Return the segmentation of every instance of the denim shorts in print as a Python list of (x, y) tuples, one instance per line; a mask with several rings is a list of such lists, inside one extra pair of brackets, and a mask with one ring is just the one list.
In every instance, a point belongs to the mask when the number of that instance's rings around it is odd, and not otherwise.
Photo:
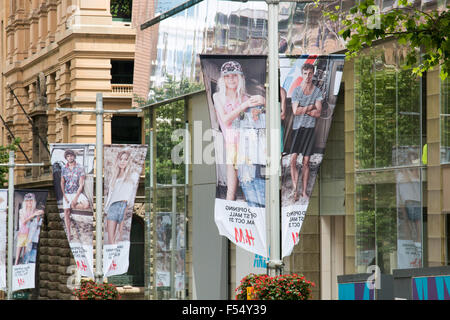
[(107, 215), (107, 219), (110, 220), (116, 221), (120, 223), (123, 220), (127, 202), (123, 201), (118, 201), (113, 203), (112, 203), (109, 208)]

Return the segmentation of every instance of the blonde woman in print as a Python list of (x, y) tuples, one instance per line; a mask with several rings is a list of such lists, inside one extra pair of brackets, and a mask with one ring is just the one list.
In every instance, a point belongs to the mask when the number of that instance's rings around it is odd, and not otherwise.
[(227, 191), (226, 200), (235, 200), (238, 182), (236, 166), (237, 162), (237, 156), (239, 136), (239, 117), (241, 112), (245, 112), (250, 107), (261, 105), (265, 105), (265, 98), (260, 95), (251, 96), (247, 94), (245, 86), (245, 77), (241, 65), (235, 61), (228, 61), (221, 66), (220, 75), (217, 84), (218, 91), (213, 94), (213, 100), (218, 120), (225, 140), (227, 174)]
[(24, 254), (29, 241), (28, 237), (29, 233), (29, 224), (32, 219), (40, 216), (44, 214), (44, 211), (36, 208), (36, 202), (35, 195), (32, 193), (25, 194), (22, 208), (19, 211), (19, 227), (17, 239), (17, 245), (16, 254), (15, 265), (19, 264), (20, 259)]
[(133, 202), (132, 196), (135, 185), (131, 178), (132, 178), (130, 161), (131, 155), (130, 150), (122, 150), (117, 155), (110, 182), (109, 184), (108, 193), (105, 205), (105, 212), (107, 213), (106, 220), (106, 229), (108, 236), (107, 244), (115, 244), (121, 238), (125, 214), (127, 210)]

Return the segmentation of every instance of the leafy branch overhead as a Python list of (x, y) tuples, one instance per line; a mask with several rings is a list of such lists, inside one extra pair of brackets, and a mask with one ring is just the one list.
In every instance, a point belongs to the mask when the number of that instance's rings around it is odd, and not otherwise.
[[(399, 43), (410, 46), (404, 67), (412, 69), (413, 73), (420, 76), (427, 71), (439, 66), (441, 79), (445, 79), (448, 75), (450, 70), (450, 43), (449, 39), (450, 31), (450, 5), (440, 10), (423, 10), (420, 5), (407, 0), (398, 0), (397, 5), (385, 12), (381, 12), (380, 7), (372, 0), (363, 0), (346, 12), (342, 11), (337, 5), (332, 12), (327, 10), (324, 14), (334, 21), (339, 21), (343, 28), (338, 32), (346, 42), (347, 51), (346, 55), (350, 58), (354, 57), (367, 46), (371, 46), (373, 41), (387, 39), (393, 37), (397, 39)], [(320, 5), (320, 0), (316, 0), (316, 5)]]

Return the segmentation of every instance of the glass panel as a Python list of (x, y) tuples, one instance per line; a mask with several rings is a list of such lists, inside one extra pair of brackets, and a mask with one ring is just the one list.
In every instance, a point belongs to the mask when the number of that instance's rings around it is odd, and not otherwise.
[(419, 146), (421, 146), (421, 135), (424, 129), (420, 130), (422, 121), (421, 102), (420, 104), (421, 98), (420, 94), (421, 88), (420, 82), (416, 80), (409, 70), (401, 70), (401, 68), (397, 74), (398, 117), (397, 120), (397, 145), (399, 146), (399, 150), (404, 149), (413, 149), (417, 153), (415, 159), (399, 157), (395, 159), (394, 165), (409, 165), (420, 164), (420, 158), (421, 152)]
[(174, 131), (185, 128), (184, 99), (163, 105), (156, 109), (155, 125), (156, 157), (156, 187), (154, 195), (153, 208), (155, 223), (155, 243), (156, 269), (155, 277), (156, 299), (184, 299), (186, 294), (185, 267), (185, 224), (186, 218), (185, 168), (184, 163), (177, 164), (172, 161), (172, 150), (183, 140), (172, 138)]
[[(423, 221), (423, 191), (424, 173), (420, 167), (411, 167), (393, 170), (380, 170), (375, 172), (356, 173), (356, 265), (358, 273), (366, 273), (368, 265), (377, 265), (382, 273), (391, 274), (394, 269), (413, 268), (422, 267), (423, 255), (423, 232), (424, 228)], [(403, 158), (408, 157), (410, 161), (417, 158), (417, 149), (411, 149), (398, 156)], [(402, 159), (403, 163), (407, 161)]]
[(356, 205), (355, 209), (356, 227), (356, 267), (357, 273), (367, 273), (367, 267), (375, 264), (376, 259), (375, 230), (375, 185), (366, 180), (371, 177), (366, 174), (357, 174), (356, 191)]
[(415, 268), (422, 267), (422, 245), (423, 237), (422, 233), (423, 229), (422, 200), (422, 193), (420, 171), (419, 167), (406, 169), (397, 170), (396, 174), (397, 184), (398, 225), (398, 238), (397, 242), (398, 246), (398, 268)]
[(396, 139), (396, 100), (397, 96), (396, 75), (396, 71), (392, 65), (388, 65), (384, 59), (384, 55), (375, 57), (374, 65), (375, 63), (375, 120), (375, 167), (387, 167), (393, 165), (392, 158), (392, 150), (395, 145)]
[(375, 84), (373, 60), (371, 56), (363, 55), (355, 61), (355, 168), (373, 168), (375, 165), (375, 149), (374, 118)]
[(382, 273), (392, 274), (392, 270), (397, 267), (397, 259), (396, 255), (397, 247), (397, 214), (396, 191), (396, 186), (395, 179), (393, 179), (393, 172), (380, 172), (376, 174), (376, 183), (375, 187), (376, 199), (375, 204), (376, 208), (375, 212), (376, 236), (377, 258), (377, 263)]
[[(390, 43), (367, 51), (355, 61), (355, 165), (356, 169), (384, 168), (402, 165), (420, 165), (422, 127), (421, 79), (415, 77), (410, 70), (405, 70), (400, 67), (402, 63), (402, 48), (394, 43)], [(404, 150), (414, 148), (419, 155), (415, 160), (420, 162), (410, 163), (412, 162), (401, 163), (399, 156)]]

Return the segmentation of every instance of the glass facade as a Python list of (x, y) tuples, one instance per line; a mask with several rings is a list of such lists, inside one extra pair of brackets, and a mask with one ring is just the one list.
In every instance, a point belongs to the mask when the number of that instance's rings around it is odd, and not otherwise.
[(152, 227), (152, 232), (148, 240), (150, 256), (148, 260), (153, 267), (153, 273), (147, 287), (154, 289), (148, 293), (156, 299), (185, 299), (187, 286), (186, 267), (186, 188), (186, 173), (184, 164), (175, 164), (172, 160), (172, 152), (175, 146), (179, 144), (182, 140), (173, 138), (173, 134), (177, 130), (185, 128), (185, 115), (184, 100), (180, 100), (146, 110), (146, 124), (145, 128), (147, 140), (151, 150), (146, 167), (146, 193), (149, 205), (147, 209), (151, 214), (149, 220)]
[[(426, 235), (426, 168), (421, 161), (426, 135), (426, 125), (422, 91), (422, 80), (414, 77), (411, 72), (400, 67), (408, 49), (392, 43), (379, 46), (356, 59), (354, 66), (355, 86), (355, 133), (354, 142), (356, 245), (356, 271), (366, 273), (368, 265), (377, 264), (384, 273), (391, 273), (393, 269), (423, 266)], [(200, 66), (199, 54), (267, 54), (268, 12), (265, 1), (238, 2), (214, 0), (205, 0), (153, 26), (158, 36), (156, 53), (151, 58), (150, 85), (146, 103), (153, 104), (176, 98), (203, 88)], [(185, 109), (181, 99), (175, 108), (170, 103), (146, 110), (146, 141), (152, 148), (146, 167), (147, 176), (146, 193), (148, 200), (147, 212), (154, 227), (146, 239), (152, 251), (150, 256), (157, 260), (151, 282), (155, 289), (155, 298), (170, 298), (174, 286), (173, 282), (167, 286), (167, 266), (174, 261), (170, 244), (164, 243), (160, 225), (173, 225), (182, 228), (186, 212), (185, 166), (173, 164), (169, 150), (176, 143), (169, 138), (175, 129), (185, 127)], [(348, 11), (357, 0), (339, 0), (335, 2), (322, 3), (319, 8), (312, 2), (279, 2), (279, 53), (288, 55), (313, 54), (331, 54), (345, 49), (345, 43), (338, 35), (341, 25), (329, 21), (322, 14), (323, 9)], [(331, 136), (340, 147), (327, 155), (339, 161), (339, 168), (323, 165), (320, 189), (331, 196), (321, 203), (321, 210), (330, 215), (345, 213), (344, 197), (345, 191), (344, 169), (346, 148), (343, 136)], [(442, 148), (450, 146), (450, 117), (448, 95), (449, 81), (442, 84), (443, 99), (441, 113)], [(162, 13), (186, 1), (159, 1), (155, 12)], [(428, 10), (436, 9), (437, 0), (416, 0), (416, 6)], [(391, 10), (395, 4), (393, 0), (381, 0), (382, 10)], [(442, 152), (442, 162), (450, 162), (450, 153)], [(177, 187), (173, 186), (172, 177), (175, 173)], [(342, 118), (337, 125), (344, 126), (344, 112)], [(331, 201), (336, 205), (325, 207)], [(445, 6), (441, 0), (439, 9)]]
[(422, 83), (421, 79), (414, 77), (410, 70), (405, 70), (400, 67), (405, 52), (404, 48), (392, 43), (375, 47), (359, 57), (355, 63), (355, 195), (356, 243), (356, 265), (358, 273), (365, 273), (369, 265), (378, 265), (383, 273), (392, 273), (393, 269), (423, 267), (423, 219), (426, 208), (424, 197), (426, 172), (421, 162), (423, 145), (426, 140), (426, 131), (423, 125)]
[[(157, 53), (152, 59), (150, 78), (150, 89), (148, 97), (150, 101), (159, 101), (155, 90), (166, 86), (168, 82), (172, 81), (176, 83), (195, 83), (203, 86), (201, 77), (200, 68), (199, 54), (267, 54), (268, 18), (268, 9), (265, 1), (251, 1), (246, 3), (229, 1), (205, 0), (151, 27), (158, 29)], [(338, 36), (339, 25), (329, 22), (321, 13), (325, 7), (333, 11), (336, 4), (322, 4), (317, 8), (313, 2), (284, 3), (279, 2), (279, 21), (280, 53), (289, 54), (327, 54), (344, 49), (344, 42)], [(155, 13), (160, 13), (172, 8), (184, 1), (160, 1)], [(172, 94), (172, 98), (192, 91), (193, 86), (187, 87), (180, 84)], [(356, 2), (353, 0), (346, 0), (336, 2), (341, 5), (342, 10), (347, 10)]]

